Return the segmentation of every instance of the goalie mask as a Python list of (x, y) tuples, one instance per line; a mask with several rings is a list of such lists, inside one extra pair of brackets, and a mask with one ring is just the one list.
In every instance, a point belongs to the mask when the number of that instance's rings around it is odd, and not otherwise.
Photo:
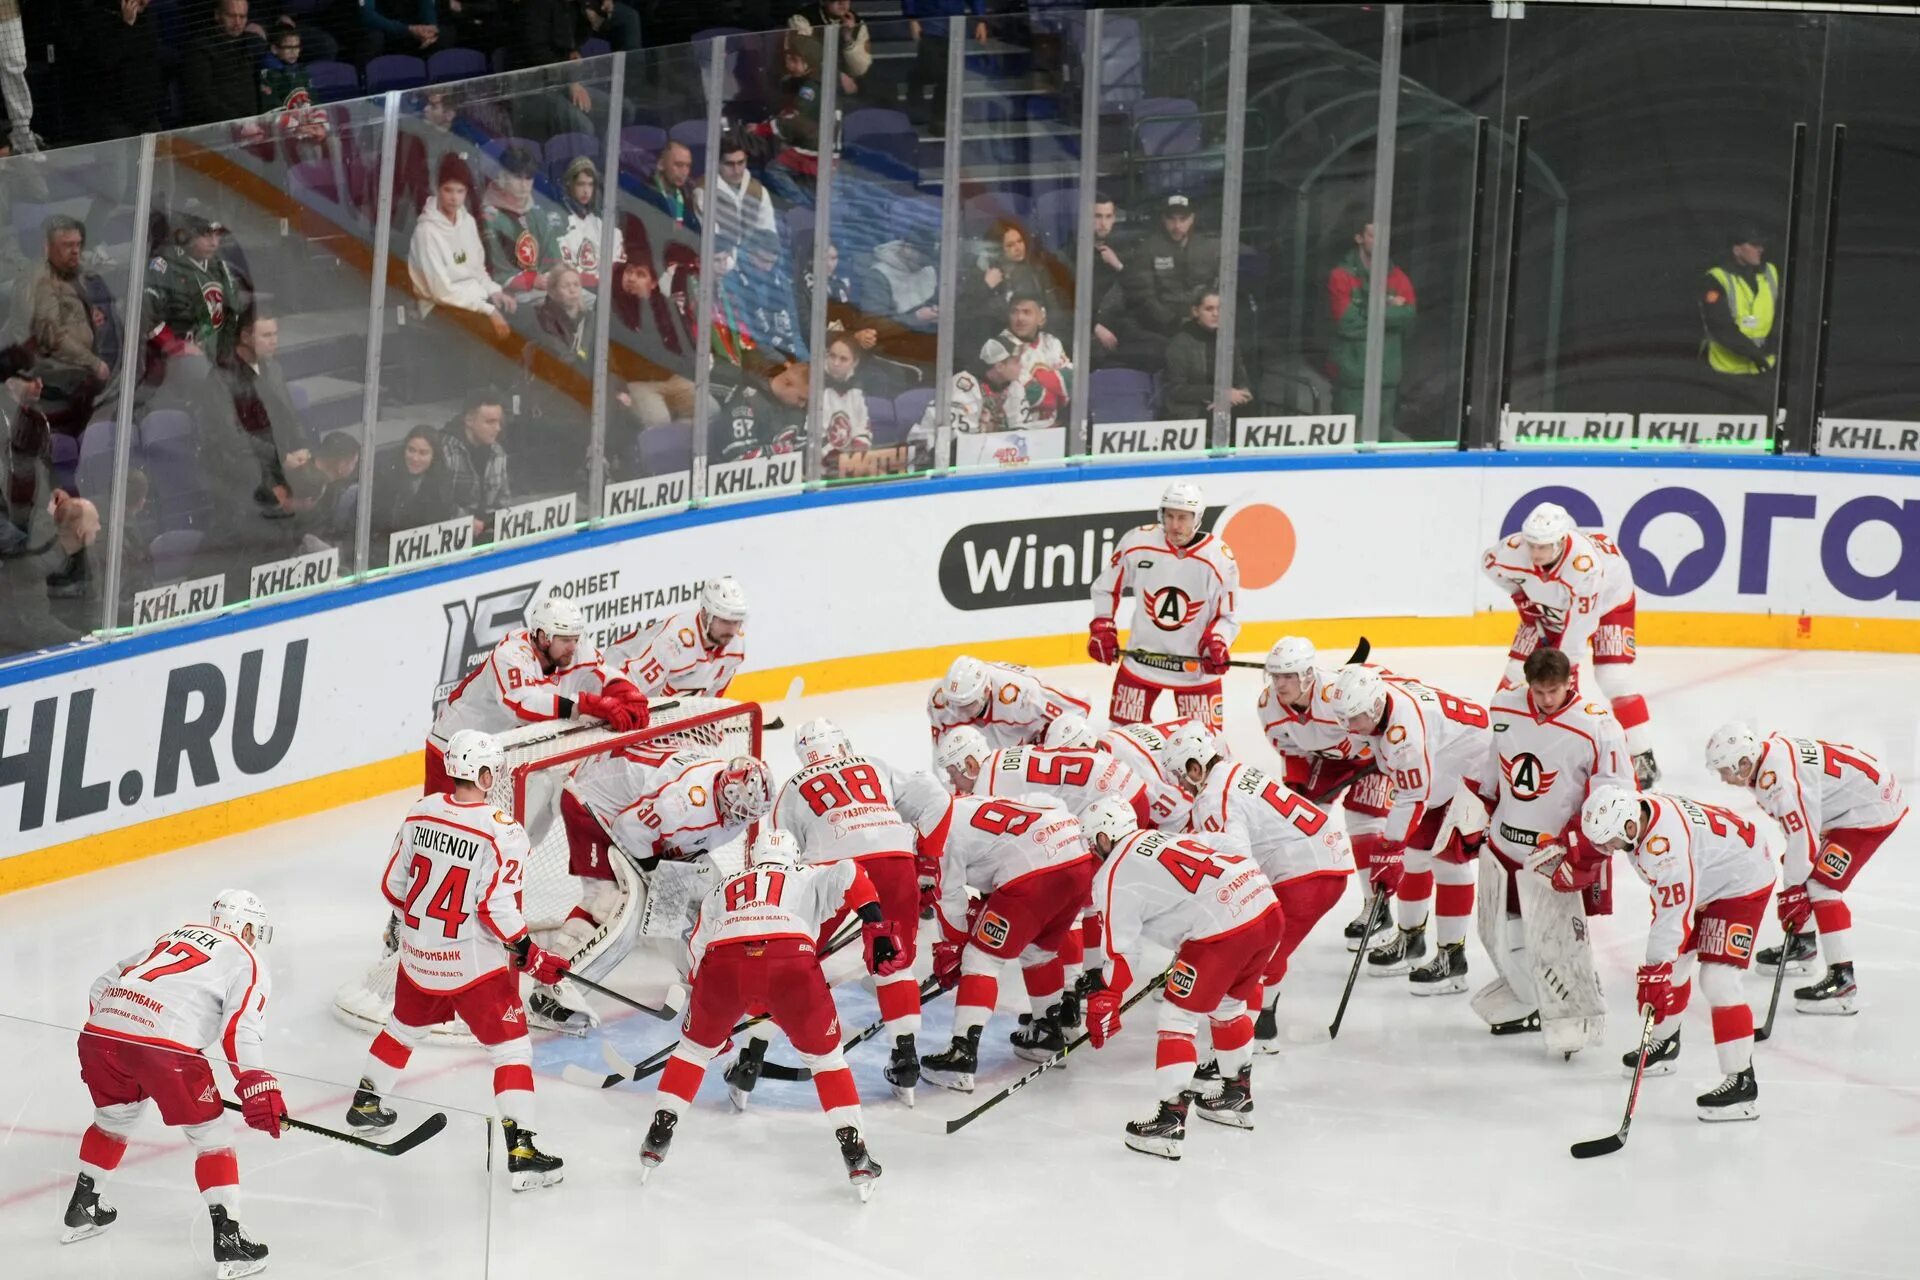
[(772, 809), (773, 797), (770, 772), (764, 762), (752, 756), (737, 756), (729, 760), (719, 776), (719, 807), (723, 821), (742, 824), (754, 821), (766, 815)]

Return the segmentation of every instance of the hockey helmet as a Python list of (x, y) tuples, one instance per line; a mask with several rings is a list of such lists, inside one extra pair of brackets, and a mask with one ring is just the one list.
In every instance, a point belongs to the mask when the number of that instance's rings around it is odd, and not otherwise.
[(1349, 664), (1340, 669), (1324, 696), (1332, 712), (1351, 727), (1355, 721), (1362, 721), (1368, 729), (1378, 718), (1384, 708), (1387, 696), (1385, 682), (1376, 670), (1362, 664)]
[(1090, 804), (1080, 813), (1079, 818), (1089, 851), (1105, 857), (1096, 845), (1096, 836), (1105, 835), (1115, 844), (1138, 829), (1137, 816), (1130, 804), (1113, 797), (1101, 797)]
[(942, 771), (962, 770), (970, 760), (982, 765), (993, 752), (984, 736), (972, 726), (964, 725), (948, 730), (935, 747), (935, 762)]
[(497, 738), (490, 734), (476, 730), (459, 730), (451, 736), (443, 755), (444, 768), (450, 778), (479, 784), (481, 771), (492, 770), (496, 782), (505, 763), (505, 754)]
[(780, 828), (770, 828), (761, 833), (753, 843), (748, 860), (750, 866), (758, 866), (766, 864), (792, 866), (800, 862), (800, 850), (796, 839), (791, 832)]
[(253, 946), (264, 946), (271, 943), (273, 930), (266, 909), (260, 899), (248, 890), (230, 889), (221, 893), (213, 902), (209, 915), (209, 923), (215, 928), (239, 937), (248, 925), (253, 927)]
[(1219, 755), (1218, 745), (1211, 733), (1198, 721), (1190, 721), (1179, 726), (1167, 739), (1160, 753), (1162, 764), (1178, 779), (1186, 780), (1188, 776), (1186, 770), (1188, 764), (1198, 764), (1205, 768)]
[(1705, 761), (1708, 768), (1725, 778), (1727, 771), (1743, 772), (1742, 767), (1757, 761), (1760, 753), (1759, 743), (1753, 730), (1743, 723), (1729, 722), (1715, 730), (1706, 744)]
[(1069, 749), (1094, 749), (1097, 745), (1097, 738), (1086, 718), (1069, 711), (1056, 717), (1048, 726), (1044, 736), (1042, 745), (1045, 750), (1053, 751)]
[(949, 669), (943, 685), (946, 700), (950, 707), (967, 708), (979, 703), (987, 696), (988, 680), (985, 665), (978, 659), (963, 655), (955, 658)]
[(1204, 498), (1199, 486), (1186, 482), (1175, 482), (1168, 485), (1161, 497), (1158, 510), (1176, 510), (1188, 512), (1198, 517), (1204, 511)]
[(846, 734), (831, 720), (824, 718), (815, 718), (800, 725), (795, 731), (794, 742), (795, 753), (803, 767), (851, 755), (851, 744)]
[(1523, 540), (1536, 546), (1555, 546), (1575, 529), (1574, 521), (1565, 508), (1555, 503), (1544, 502), (1537, 505), (1526, 517), (1521, 527), (1520, 533)]
[(550, 595), (535, 603), (526, 614), (526, 622), (529, 632), (542, 632), (550, 638), (561, 637), (578, 637), (582, 634), (584, 622), (581, 610), (572, 601)]
[(1627, 831), (1628, 822), (1638, 823), (1640, 816), (1640, 796), (1635, 792), (1623, 787), (1609, 785), (1595, 788), (1582, 806), (1580, 817), (1582, 835), (1596, 847), (1607, 848), (1614, 842), (1636, 840), (1641, 833), (1637, 830), (1630, 837)]
[(719, 807), (723, 820), (742, 824), (764, 817), (772, 808), (773, 796), (770, 771), (763, 761), (755, 757), (743, 755), (731, 758), (719, 775)]
[(703, 585), (700, 597), (700, 609), (710, 617), (740, 623), (746, 621), (748, 610), (747, 597), (741, 585), (731, 577), (722, 576), (709, 580)]

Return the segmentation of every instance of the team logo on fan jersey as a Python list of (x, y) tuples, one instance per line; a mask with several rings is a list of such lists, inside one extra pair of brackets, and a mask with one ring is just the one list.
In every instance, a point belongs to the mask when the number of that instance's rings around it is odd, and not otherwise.
[(1004, 917), (990, 910), (983, 913), (976, 932), (981, 941), (989, 948), (997, 948), (1004, 945), (1010, 933), (1010, 924)]
[(217, 330), (222, 326), (225, 313), (224, 308), (225, 298), (224, 291), (218, 283), (210, 281), (202, 287), (201, 294), (208, 311), (210, 325)]
[(1202, 603), (1193, 599), (1177, 586), (1168, 586), (1157, 592), (1149, 591), (1143, 593), (1142, 609), (1154, 624), (1162, 630), (1177, 631), (1187, 626), (1196, 618), (1202, 607)]
[(1853, 853), (1836, 843), (1829, 843), (1822, 849), (1819, 860), (1821, 870), (1824, 876), (1837, 881), (1843, 877), (1851, 863)]
[(1169, 992), (1177, 998), (1186, 998), (1191, 995), (1197, 982), (1197, 973), (1190, 964), (1183, 961), (1175, 964), (1166, 984)]
[(1544, 796), (1551, 788), (1559, 772), (1547, 769), (1538, 757), (1529, 752), (1522, 752), (1512, 757), (1500, 756), (1500, 763), (1510, 791), (1517, 800), (1530, 801)]
[(531, 232), (523, 230), (516, 239), (514, 249), (516, 262), (523, 268), (532, 268), (537, 260), (537, 244)]

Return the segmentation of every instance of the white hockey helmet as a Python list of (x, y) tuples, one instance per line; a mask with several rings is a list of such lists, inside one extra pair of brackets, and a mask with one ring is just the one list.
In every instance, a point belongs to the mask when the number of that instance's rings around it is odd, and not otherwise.
[(1186, 765), (1193, 762), (1206, 767), (1219, 755), (1218, 745), (1212, 734), (1198, 721), (1189, 721), (1175, 729), (1167, 739), (1160, 753), (1161, 763), (1177, 778), (1186, 779)]
[(982, 733), (968, 724), (947, 730), (935, 747), (935, 762), (942, 771), (961, 768), (971, 759), (983, 765), (993, 751)]
[(1096, 799), (1080, 813), (1079, 819), (1089, 851), (1100, 854), (1094, 838), (1106, 834), (1115, 844), (1139, 829), (1137, 817), (1131, 805), (1114, 797), (1109, 796)]
[(746, 620), (748, 611), (747, 597), (741, 585), (732, 577), (723, 576), (708, 580), (703, 586), (700, 597), (700, 609), (710, 617), (741, 623)]
[(246, 926), (251, 925), (254, 931), (254, 946), (270, 945), (273, 930), (266, 909), (260, 899), (250, 891), (230, 888), (218, 895), (211, 906), (208, 921), (215, 928), (239, 937)]
[[(1580, 817), (1582, 835), (1595, 846), (1605, 846), (1614, 841), (1627, 839), (1626, 824), (1640, 820), (1640, 799), (1638, 793), (1623, 787), (1606, 785), (1593, 789), (1582, 806)], [(1642, 833), (1635, 831), (1635, 837)]]
[(1729, 722), (1715, 730), (1706, 743), (1705, 761), (1708, 768), (1717, 773), (1726, 769), (1739, 769), (1742, 765), (1757, 761), (1760, 751), (1758, 740), (1752, 729), (1743, 723)]
[(497, 738), (485, 732), (469, 729), (456, 731), (450, 738), (443, 755), (444, 768), (449, 778), (478, 784), (482, 770), (492, 770), (497, 781), (505, 763), (505, 754)]
[(1340, 669), (1323, 696), (1330, 710), (1344, 722), (1377, 718), (1384, 707), (1387, 695), (1385, 682), (1376, 670), (1363, 664), (1349, 664)]
[(987, 697), (988, 681), (985, 665), (978, 659), (963, 655), (955, 658), (948, 671), (943, 684), (946, 700), (950, 706), (963, 708), (974, 705)]
[(1264, 672), (1270, 677), (1286, 674), (1306, 675), (1314, 671), (1317, 655), (1314, 645), (1307, 639), (1295, 636), (1286, 636), (1277, 641), (1269, 651), (1264, 661)]
[(780, 828), (769, 828), (761, 833), (753, 843), (749, 854), (748, 865), (755, 866), (766, 864), (793, 866), (800, 862), (800, 852), (797, 840), (791, 832)]
[(1538, 547), (1556, 545), (1576, 528), (1575, 523), (1565, 508), (1555, 503), (1544, 502), (1537, 505), (1526, 517), (1521, 527), (1520, 533), (1523, 540)]
[(824, 718), (814, 718), (800, 725), (795, 731), (794, 740), (795, 753), (803, 767), (845, 757), (852, 753), (849, 737), (831, 720)]
[(723, 820), (731, 822), (750, 822), (765, 816), (772, 808), (774, 798), (770, 771), (764, 761), (752, 756), (742, 755), (731, 758), (719, 775), (719, 806)]
[(1058, 716), (1048, 725), (1042, 743), (1043, 749), (1051, 751), (1070, 749), (1094, 749), (1099, 741), (1087, 719), (1075, 713), (1067, 712)]
[(1161, 497), (1158, 510), (1164, 511), (1169, 509), (1189, 512), (1199, 517), (1204, 509), (1204, 499), (1201, 489), (1195, 484), (1184, 482), (1175, 482), (1168, 485)]
[(549, 595), (536, 602), (527, 612), (525, 619), (529, 632), (541, 632), (550, 637), (577, 637), (582, 634), (584, 622), (581, 610), (571, 601), (557, 596)]

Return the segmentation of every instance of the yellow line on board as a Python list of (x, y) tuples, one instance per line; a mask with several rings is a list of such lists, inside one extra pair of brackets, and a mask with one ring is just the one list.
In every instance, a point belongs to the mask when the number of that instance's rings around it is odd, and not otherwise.
[[(418, 751), (0, 860), (0, 893), (36, 886), (420, 785), (423, 764)], [(835, 659), (746, 673), (732, 681), (731, 697), (772, 702), (783, 700), (796, 677), (805, 696), (937, 678), (960, 653), (1044, 667), (1086, 662), (1083, 632), (1044, 637), (947, 645)], [(1920, 653), (1920, 620), (1671, 612), (1640, 616), (1637, 640), (1657, 647), (1711, 647)], [(1513, 614), (1503, 609), (1464, 617), (1323, 619), (1249, 624), (1234, 646), (1243, 658), (1261, 654), (1283, 634), (1304, 635), (1326, 654), (1343, 656), (1363, 633), (1377, 649), (1507, 644), (1513, 634)]]

